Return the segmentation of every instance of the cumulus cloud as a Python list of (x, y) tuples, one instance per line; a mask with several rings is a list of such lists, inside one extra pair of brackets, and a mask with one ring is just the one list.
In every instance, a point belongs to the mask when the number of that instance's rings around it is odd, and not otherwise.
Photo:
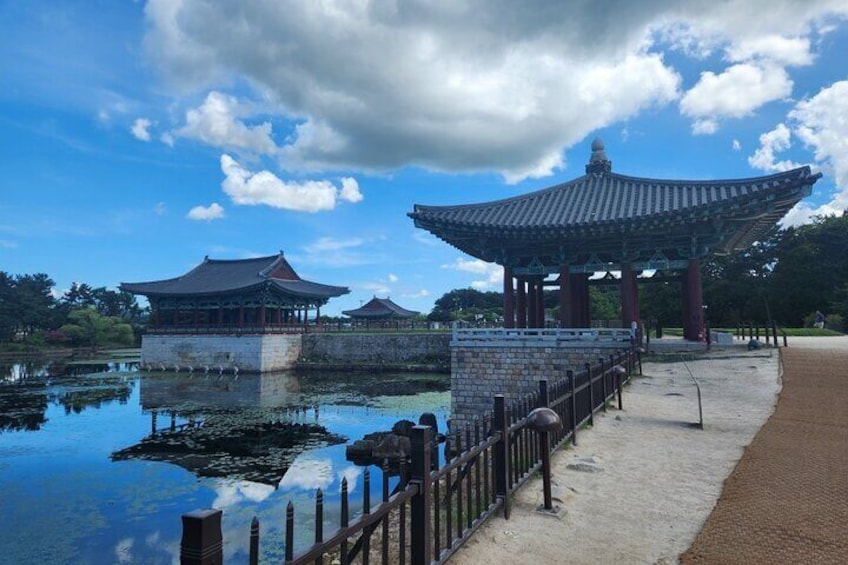
[(174, 132), (176, 135), (197, 140), (212, 146), (229, 150), (246, 151), (257, 154), (274, 154), (278, 149), (271, 136), (273, 127), (268, 121), (250, 127), (238, 118), (249, 115), (254, 111), (239, 102), (235, 97), (214, 91), (210, 93), (199, 107), (186, 111), (185, 125)]
[(210, 221), (216, 219), (224, 218), (224, 208), (217, 203), (213, 203), (207, 207), (199, 206), (193, 207), (188, 213), (186, 217), (192, 220), (197, 220)]
[(398, 282), (399, 279), (397, 275), (390, 273), (388, 276), (388, 280), (391, 284), (392, 283)]
[(137, 118), (130, 129), (133, 136), (140, 140), (147, 142), (151, 140), (151, 136), (148, 130), (151, 125), (151, 121), (144, 118)]
[(805, 201), (798, 204), (780, 222), (785, 226), (808, 223), (814, 216), (831, 215), (841, 215), (848, 207), (848, 122), (845, 118), (848, 113), (848, 81), (838, 81), (809, 98), (798, 102), (788, 114), (786, 123), (780, 123), (773, 130), (763, 133), (759, 138), (760, 146), (748, 160), (752, 167), (766, 171), (784, 171), (800, 165), (788, 159), (779, 160), (778, 154), (792, 149), (792, 138), (796, 138), (813, 151), (815, 162), (822, 170), (832, 172), (835, 182), (835, 189), (823, 204), (815, 205)]
[(365, 243), (365, 239), (359, 238), (339, 239), (328, 237), (323, 237), (304, 247), (304, 250), (310, 253), (317, 253), (329, 251), (335, 251), (357, 247), (361, 246)]
[(357, 202), (362, 200), (357, 181), (352, 178), (342, 178), (342, 188), (338, 189), (330, 182), (325, 180), (314, 181), (292, 182), (284, 181), (268, 170), (253, 172), (243, 167), (230, 156), (225, 154), (221, 158), (221, 167), (225, 177), (221, 187), (236, 205), (264, 205), (287, 210), (307, 212), (316, 212), (334, 209), (339, 199), (351, 202)]
[(848, 81), (840, 81), (822, 89), (819, 93), (807, 100), (800, 101), (788, 116), (796, 123), (795, 131), (798, 137), (807, 145), (813, 148), (816, 161), (827, 164), (833, 169), (837, 185), (841, 190), (848, 190), (848, 118)]
[(416, 292), (404, 294), (401, 296), (404, 298), (408, 298), (412, 299), (417, 298), (425, 298), (430, 296), (430, 292), (426, 289), (422, 289)]
[(791, 133), (789, 129), (785, 124), (781, 123), (772, 130), (762, 134), (759, 138), (760, 146), (748, 160), (749, 164), (754, 168), (769, 172), (779, 172), (789, 170), (800, 165), (789, 160), (778, 161), (775, 154), (786, 150), (791, 147)]
[(503, 281), (503, 266), (493, 263), (488, 263), (478, 259), (470, 260), (463, 258), (458, 258), (452, 263), (448, 264), (444, 264), (440, 267), (448, 269), (474, 274), (476, 278), (470, 283), (470, 287), (480, 290), (495, 288), (499, 288)]
[[(765, 103), (791, 95), (792, 84), (785, 67), (810, 64), (812, 40), (827, 32), (834, 18), (848, 15), (848, 5), (830, 0), (737, 0), (709, 3), (698, 0), (637, 2), (612, 0), (601, 9), (587, 9), (586, 2), (521, 4), (505, 0), (466, 0), (462, 2), (231, 3), (208, 0), (151, 0), (147, 5), (146, 50), (176, 93), (212, 92), (203, 105), (188, 116), (181, 134), (221, 147), (275, 156), (283, 168), (290, 171), (389, 170), (409, 165), (450, 172), (498, 171), (510, 182), (547, 175), (564, 166), (563, 151), (602, 128), (680, 99), (682, 78), (661, 53), (674, 47), (695, 58), (719, 51), (730, 66), (705, 73), (681, 103), (681, 112), (692, 119), (697, 133), (714, 133), (722, 119), (747, 115)], [(260, 113), (220, 92), (247, 88), (267, 102)], [(290, 124), (275, 144), (268, 115)], [(343, 198), (358, 198), (343, 189)]]
[(724, 117), (738, 118), (748, 115), (767, 102), (787, 97), (791, 94), (793, 83), (784, 69), (775, 65), (754, 63), (744, 63), (731, 66), (719, 75), (709, 71), (702, 73), (698, 82), (682, 98), (680, 104), (681, 114), (694, 119), (693, 134), (710, 134), (716, 132), (718, 119)]

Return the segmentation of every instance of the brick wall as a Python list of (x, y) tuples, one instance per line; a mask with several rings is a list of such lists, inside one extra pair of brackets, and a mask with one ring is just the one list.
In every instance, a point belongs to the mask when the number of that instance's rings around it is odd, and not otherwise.
[(544, 379), (554, 381), (565, 377), (567, 370), (581, 371), (587, 362), (596, 365), (600, 357), (606, 358), (622, 348), (621, 344), (597, 342), (591, 344), (570, 342), (555, 345), (527, 343), (515, 346), (501, 344), (495, 345), (451, 345), (451, 426), (455, 431), (493, 408), (494, 394), (505, 394), (507, 402), (524, 394), (538, 390), (538, 381)]
[(169, 371), (177, 365), (184, 369), (189, 366), (201, 371), (205, 365), (216, 371), (219, 367), (231, 372), (237, 366), (240, 372), (262, 372), (287, 369), (293, 366), (300, 354), (301, 348), (301, 336), (296, 334), (244, 335), (240, 336), (219, 334), (203, 335), (159, 335), (151, 334), (143, 336), (141, 356), (141, 363), (145, 366), (157, 367), (163, 364)]

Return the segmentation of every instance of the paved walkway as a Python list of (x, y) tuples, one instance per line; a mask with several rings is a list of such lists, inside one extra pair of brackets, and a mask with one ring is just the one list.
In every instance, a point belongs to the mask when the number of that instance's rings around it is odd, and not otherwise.
[(781, 349), (783, 368), (783, 386), (775, 412), (758, 433), (731, 475), (725, 482), (718, 502), (691, 547), (680, 558), (683, 564), (825, 563), (848, 564), (848, 350), (818, 349), (823, 343), (793, 339), (790, 348)]

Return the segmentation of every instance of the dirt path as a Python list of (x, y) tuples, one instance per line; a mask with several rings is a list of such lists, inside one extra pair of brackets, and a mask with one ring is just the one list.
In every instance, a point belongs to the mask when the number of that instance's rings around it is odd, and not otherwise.
[(848, 351), (816, 350), (796, 346), (783, 350), (783, 387), (775, 413), (762, 428), (725, 484), (719, 501), (692, 546), (680, 559), (684, 564), (759, 563), (848, 563)]

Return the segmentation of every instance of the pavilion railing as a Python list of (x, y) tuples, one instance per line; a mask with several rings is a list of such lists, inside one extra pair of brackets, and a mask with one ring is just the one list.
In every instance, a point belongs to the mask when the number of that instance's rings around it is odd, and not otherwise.
[[(628, 348), (568, 373), (557, 381), (540, 380), (538, 391), (523, 395), (509, 402), (501, 394), (493, 396), (493, 409), (463, 429), (451, 430), (443, 440), (444, 464), (439, 464), (438, 446), (429, 426), (417, 426), (411, 429), (409, 465), (403, 460), (399, 467), (399, 479), (391, 492), (387, 462), (383, 464), (382, 500), (375, 507), (371, 505), (370, 471), (365, 470), (361, 510), (355, 515), (351, 512), (347, 481), (343, 479), (338, 529), (325, 537), (324, 498), (320, 489), (316, 492), (311, 546), (295, 551), (294, 504), (287, 504), (285, 531), (285, 564), (327, 563), (336, 560), (340, 563), (420, 564), (445, 563), (486, 519), (501, 510), (508, 520), (510, 513), (510, 495), (542, 467), (543, 456), (577, 440), (577, 430), (593, 421), (595, 414), (617, 398), (618, 409), (622, 409), (622, 389), (639, 362), (638, 350)], [(222, 562), (221, 510), (201, 510), (183, 515), (181, 563), (190, 564)], [(528, 415), (534, 408), (547, 406), (556, 412), (563, 424), (561, 430), (547, 434), (533, 432)], [(249, 564), (260, 563), (260, 522), (254, 517), (250, 531)]]
[(598, 341), (622, 343), (630, 343), (631, 339), (630, 330), (618, 328), (570, 328), (496, 329), (478, 329), (474, 328), (462, 329), (454, 328), (452, 338), (454, 343), (465, 344), (476, 342), (489, 342), (496, 343), (510, 342), (514, 343), (546, 341), (551, 342), (577, 342)]

